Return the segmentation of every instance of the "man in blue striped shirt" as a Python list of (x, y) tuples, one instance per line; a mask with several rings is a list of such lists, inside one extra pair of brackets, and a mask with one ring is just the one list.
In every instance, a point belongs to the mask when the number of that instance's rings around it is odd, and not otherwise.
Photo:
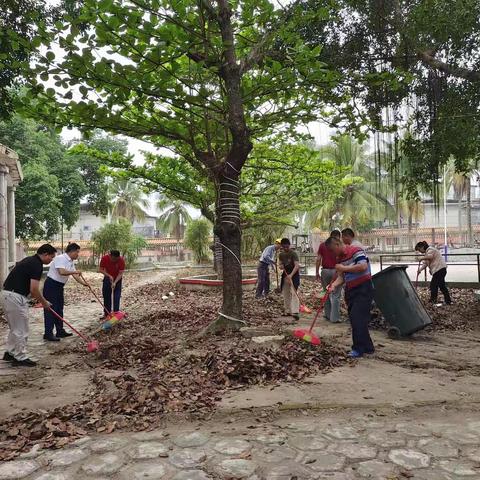
[(345, 295), (352, 331), (353, 345), (349, 356), (355, 358), (361, 357), (365, 354), (370, 354), (374, 353), (374, 346), (368, 330), (368, 326), (373, 299), (373, 286), (369, 259), (362, 248), (355, 246), (343, 244), (340, 240), (331, 237), (325, 243), (327, 247), (337, 256), (337, 263), (335, 267), (338, 276), (331, 287), (330, 292), (344, 284), (345, 284)]
[(259, 299), (268, 296), (270, 289), (270, 284), (269, 267), (276, 268), (276, 261), (275, 257), (276, 253), (280, 248), (280, 244), (277, 240), (274, 245), (271, 245), (265, 248), (260, 258), (257, 270), (257, 279), (256, 298)]

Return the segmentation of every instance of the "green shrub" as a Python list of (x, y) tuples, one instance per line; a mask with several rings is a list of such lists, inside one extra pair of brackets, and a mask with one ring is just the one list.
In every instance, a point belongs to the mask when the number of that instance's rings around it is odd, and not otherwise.
[(194, 260), (198, 263), (208, 260), (210, 249), (209, 250), (210, 245), (211, 225), (207, 220), (201, 218), (199, 219), (193, 220), (188, 223), (185, 234), (185, 245), (193, 252)]

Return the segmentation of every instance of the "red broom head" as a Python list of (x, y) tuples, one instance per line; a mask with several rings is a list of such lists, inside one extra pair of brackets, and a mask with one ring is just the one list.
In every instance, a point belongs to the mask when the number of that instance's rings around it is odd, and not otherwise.
[(99, 345), (98, 341), (94, 340), (90, 341), (89, 341), (87, 345), (87, 352), (90, 353), (97, 351), (99, 349)]
[(301, 305), (300, 308), (300, 312), (303, 313), (311, 314), (312, 312), (312, 310), (308, 307), (304, 305)]
[(297, 329), (293, 331), (293, 336), (297, 337), (298, 338), (303, 338), (308, 332), (307, 330), (301, 329)]

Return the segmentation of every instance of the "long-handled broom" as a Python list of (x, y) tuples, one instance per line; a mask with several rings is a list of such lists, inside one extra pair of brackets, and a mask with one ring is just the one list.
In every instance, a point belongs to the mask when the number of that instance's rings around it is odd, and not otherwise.
[[(82, 273), (81, 275), (80, 275), (91, 292), (100, 305), (103, 307), (104, 311), (108, 313), (108, 315), (110, 315), (114, 312), (108, 312), (104, 304), (100, 299), (99, 297), (95, 292), (92, 287), (87, 281), (83, 275)], [(113, 304), (112, 302), (112, 306), (113, 308)]]
[(302, 313), (312, 314), (312, 310), (309, 307), (304, 304), (303, 303), (297, 290), (293, 284), (293, 283), (290, 279), (292, 288), (296, 295), (300, 305), (299, 307), (299, 311)]
[(49, 306), (49, 310), (60, 320), (64, 323), (75, 333), (87, 343), (87, 352), (91, 353), (96, 351), (99, 349), (99, 345), (98, 341), (90, 339), (76, 329), (68, 322), (55, 311), (50, 307)]
[(314, 345), (320, 345), (321, 341), (320, 338), (313, 333), (313, 329), (320, 314), (323, 309), (328, 298), (330, 294), (329, 290), (330, 284), (326, 292), (320, 300), (320, 305), (318, 309), (308, 330), (302, 329), (298, 329), (294, 330), (293, 335), (296, 337), (301, 339)]

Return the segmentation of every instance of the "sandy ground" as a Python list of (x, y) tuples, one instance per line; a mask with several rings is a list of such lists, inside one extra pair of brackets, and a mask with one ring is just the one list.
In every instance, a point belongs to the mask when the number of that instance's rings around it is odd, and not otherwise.
[[(372, 332), (378, 351), (372, 358), (359, 360), (355, 364), (335, 369), (331, 373), (314, 376), (299, 384), (293, 383), (267, 387), (253, 387), (230, 392), (223, 397), (213, 418), (220, 424), (235, 414), (239, 419), (255, 412), (268, 423), (270, 415), (286, 411), (334, 411), (342, 417), (348, 417), (352, 410), (396, 412), (403, 409), (413, 420), (425, 415), (426, 407), (463, 409), (476, 417), (480, 398), (480, 331), (471, 333), (420, 333), (407, 340), (397, 341), (388, 339), (384, 332)], [(34, 369), (13, 369), (0, 362), (0, 418), (5, 418), (22, 411), (51, 408), (64, 405), (83, 397), (88, 382), (92, 382), (93, 368), (87, 361), (81, 361), (69, 349), (70, 342), (79, 340), (72, 338), (54, 345), (41, 341), (42, 328), (42, 311), (32, 308), (31, 349), (41, 365)], [(76, 300), (73, 281), (65, 316), (89, 332), (98, 324), (99, 306), (94, 301)], [(157, 283), (175, 276), (172, 271), (126, 275), (124, 298), (128, 298), (133, 288), (150, 283)], [(331, 325), (322, 320), (317, 333), (323, 338), (330, 338), (346, 346), (350, 343), (348, 324)], [(90, 280), (98, 288), (101, 279), (92, 273)], [(0, 336), (4, 336), (6, 326), (0, 326)], [(309, 319), (305, 318), (301, 322), (307, 327)], [(435, 415), (442, 415), (438, 409)]]

